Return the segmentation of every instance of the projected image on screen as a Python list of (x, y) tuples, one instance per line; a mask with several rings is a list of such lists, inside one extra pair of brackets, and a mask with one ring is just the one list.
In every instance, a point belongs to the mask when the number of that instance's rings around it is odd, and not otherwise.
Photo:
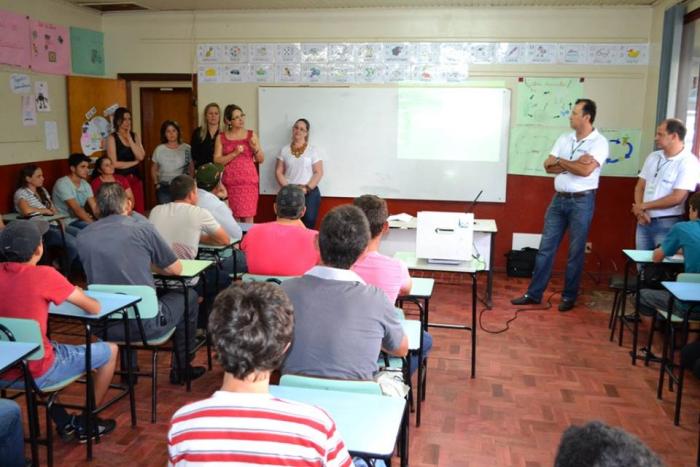
[(398, 90), (398, 120), (397, 153), (399, 159), (426, 160), (443, 160), (473, 162), (497, 162), (501, 156), (501, 147), (502, 135), (500, 123), (503, 119), (504, 107), (493, 104), (503, 92), (499, 89), (447, 88), (413, 88)]

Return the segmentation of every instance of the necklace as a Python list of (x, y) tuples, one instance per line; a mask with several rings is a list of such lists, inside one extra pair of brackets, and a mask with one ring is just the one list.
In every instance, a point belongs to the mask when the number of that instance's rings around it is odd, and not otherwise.
[(299, 148), (295, 149), (293, 142), (291, 145), (290, 143), (290, 149), (293, 156), (297, 158), (301, 157), (301, 156), (305, 151), (307, 147), (307, 143), (305, 143)]
[[(662, 158), (657, 161), (656, 171), (654, 175), (655, 179), (658, 175), (661, 169), (663, 169), (668, 163), (672, 161), (671, 159), (667, 159), (662, 156)], [(662, 164), (661, 162), (663, 158), (664, 162)]]

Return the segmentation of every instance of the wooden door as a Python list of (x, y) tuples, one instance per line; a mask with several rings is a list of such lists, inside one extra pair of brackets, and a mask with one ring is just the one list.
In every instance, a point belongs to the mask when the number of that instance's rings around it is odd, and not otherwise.
[(189, 143), (192, 130), (196, 121), (193, 111), (193, 97), (191, 88), (171, 88), (141, 88), (140, 92), (141, 110), (141, 132), (144, 148), (146, 152), (146, 172), (145, 177), (146, 207), (150, 208), (156, 204), (154, 184), (150, 174), (151, 159), (154, 150), (160, 143), (160, 127), (164, 120), (174, 120), (179, 124), (183, 142)]
[[(96, 117), (104, 117), (105, 110), (115, 105), (120, 106), (127, 106), (126, 82), (121, 79), (111, 79), (74, 76), (67, 76), (67, 99), (69, 123), (69, 147), (71, 153), (82, 153), (81, 139), (83, 132), (83, 126), (87, 121)], [(88, 155), (95, 157), (101, 156), (105, 151), (99, 151)], [(107, 121), (111, 123), (111, 118), (106, 116)]]

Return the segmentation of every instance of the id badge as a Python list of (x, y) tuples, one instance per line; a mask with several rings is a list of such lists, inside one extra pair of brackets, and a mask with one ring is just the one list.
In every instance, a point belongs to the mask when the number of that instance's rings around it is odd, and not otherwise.
[(656, 181), (652, 181), (654, 182), (647, 183), (645, 187), (644, 195), (644, 199), (654, 199), (654, 197), (656, 189)]

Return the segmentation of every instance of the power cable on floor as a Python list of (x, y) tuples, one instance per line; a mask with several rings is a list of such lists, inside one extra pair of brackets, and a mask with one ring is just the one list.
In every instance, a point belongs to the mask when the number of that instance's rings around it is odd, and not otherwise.
[(484, 307), (480, 312), (478, 319), (479, 326), (481, 330), (487, 333), (492, 334), (500, 334), (505, 332), (510, 329), (510, 324), (516, 320), (519, 314), (519, 313), (527, 311), (527, 312), (534, 311), (545, 311), (551, 309), (552, 305), (551, 301), (554, 296), (561, 293), (560, 291), (553, 291), (548, 297), (545, 303), (546, 306), (538, 307), (519, 308), (515, 310), (515, 312), (513, 316), (505, 322), (505, 327), (501, 329), (497, 330), (491, 330), (484, 327), (482, 323), (482, 317), (483, 313), (488, 309)]

